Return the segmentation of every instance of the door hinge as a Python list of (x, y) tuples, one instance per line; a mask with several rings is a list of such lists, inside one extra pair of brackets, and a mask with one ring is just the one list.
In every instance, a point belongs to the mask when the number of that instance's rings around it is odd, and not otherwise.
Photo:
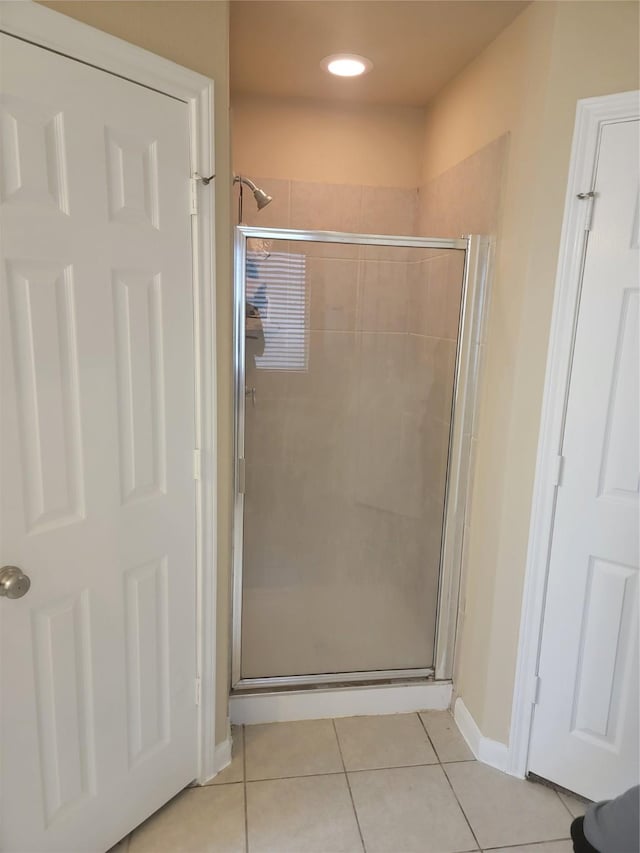
[(558, 455), (555, 460), (554, 466), (553, 477), (553, 487), (560, 487), (562, 484), (562, 480), (564, 471), (564, 467), (565, 457), (562, 455)]
[(539, 702), (541, 682), (541, 678), (537, 675), (532, 678), (531, 693), (531, 703), (536, 706)]
[(588, 202), (588, 206), (584, 230), (586, 231), (590, 231), (592, 226), (593, 212), (594, 202), (596, 195), (596, 191), (588, 191), (590, 192), (577, 193), (577, 199)]
[(201, 697), (201, 680), (198, 676), (195, 680), (195, 705), (198, 706), (200, 705)]
[(245, 493), (245, 458), (239, 458), (238, 461), (237, 471), (238, 485), (238, 493), (243, 494)]
[(194, 449), (193, 454), (193, 474), (194, 480), (201, 480), (201, 449)]
[(190, 182), (190, 208), (189, 212), (192, 216), (198, 214), (198, 179), (195, 177), (191, 177)]

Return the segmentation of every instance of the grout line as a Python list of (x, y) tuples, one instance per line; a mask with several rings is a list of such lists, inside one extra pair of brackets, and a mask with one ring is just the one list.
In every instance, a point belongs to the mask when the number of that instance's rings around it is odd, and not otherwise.
[(557, 790), (553, 789), (552, 789), (564, 807), (571, 817), (572, 821), (576, 818), (570, 810), (568, 806), (564, 801)]
[(354, 317), (354, 322), (356, 329), (362, 321), (362, 311), (363, 307), (362, 300), (362, 290), (363, 280), (362, 268), (360, 260), (360, 252), (358, 255), (358, 264), (356, 268), (356, 278), (355, 285), (356, 293)]
[(247, 780), (246, 784), (250, 784), (275, 781), (297, 779), (309, 779), (319, 777), (341, 775), (346, 771), (338, 770), (337, 771), (333, 771), (300, 775), (284, 776), (268, 777), (264, 778)]
[(190, 786), (184, 789), (179, 793), (189, 794), (193, 793), (196, 794), (200, 792), (205, 792), (215, 788), (220, 788), (237, 785), (243, 785), (242, 779), (237, 781), (203, 784), (202, 785)]
[(435, 341), (442, 341), (450, 343), (457, 343), (455, 338), (432, 335), (426, 335), (411, 331), (376, 330), (374, 329), (341, 329), (319, 328), (310, 326), (306, 331), (317, 333), (354, 336), (359, 335), (374, 335), (394, 337), (413, 337)]
[[(400, 769), (411, 769), (415, 767), (435, 767), (440, 766), (440, 762), (436, 761), (429, 763), (425, 763), (398, 765), (383, 766), (377, 767), (349, 769), (344, 771), (348, 774), (353, 773), (382, 772), (381, 771)], [(331, 771), (327, 772), (302, 774), (287, 776), (266, 777), (257, 779), (246, 780), (246, 784), (251, 784), (259, 782), (266, 782), (293, 779), (300, 779), (313, 778), (319, 776), (327, 776), (340, 775), (343, 771)], [(453, 762), (446, 762), (446, 765), (464, 763), (474, 763), (475, 760), (470, 760), (465, 761)], [(221, 783), (216, 787), (222, 787), (226, 785), (242, 784), (238, 782), (230, 782), (228, 783)]]
[(248, 818), (247, 793), (247, 783), (246, 760), (246, 752), (245, 725), (241, 725), (243, 765), (243, 785), (244, 807), (245, 853), (249, 853)]
[(419, 721), (423, 729), (432, 748), (437, 760), (437, 762), (440, 766), (443, 763), (440, 758), (439, 754), (431, 737), (429, 734), (427, 727), (422, 717), (420, 712), (416, 712)]
[(341, 746), (336, 726), (335, 719), (332, 719), (332, 723), (337, 743), (340, 756), (347, 785), (352, 806), (359, 834), (364, 853), (366, 853), (366, 849), (358, 815), (354, 800), (348, 773), (347, 773)]
[[(571, 840), (569, 836), (564, 838), (559, 838), (533, 842), (525, 842), (525, 847), (529, 847), (533, 848), (543, 844), (548, 844)], [(483, 848), (484, 853), (491, 851), (507, 849), (520, 849), (524, 846), (522, 844), (516, 844), (514, 845), (502, 845), (498, 847), (491, 847)]]
[(555, 789), (551, 789), (555, 792), (563, 806), (569, 814), (572, 820), (572, 821), (578, 818), (573, 813), (568, 806), (560, 794), (560, 792)]
[(463, 815), (467, 823), (478, 848), (481, 850), (483, 849), (479, 842), (475, 832), (467, 815), (459, 798), (446, 772), (445, 766), (441, 765), (445, 777)]
[(398, 769), (411, 769), (415, 767), (436, 767), (440, 764), (439, 760), (434, 762), (428, 763), (423, 762), (415, 764), (396, 765), (379, 767), (361, 768), (349, 769), (346, 773), (356, 773), (375, 772)]
[[(419, 720), (432, 747), (445, 777), (452, 791), (465, 820), (469, 828), (478, 850), (481, 850), (480, 844), (476, 835), (458, 797), (445, 771), (444, 764), (440, 758), (434, 742), (429, 733), (426, 724), (421, 716), (420, 712), (416, 712)], [(447, 762), (445, 764), (462, 763), (469, 763), (476, 759), (469, 759), (465, 761)]]

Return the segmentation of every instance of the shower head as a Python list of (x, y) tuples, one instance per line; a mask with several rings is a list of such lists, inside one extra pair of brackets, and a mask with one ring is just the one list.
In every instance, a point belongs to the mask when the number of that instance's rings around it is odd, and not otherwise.
[(260, 188), (256, 188), (253, 192), (256, 203), (259, 210), (263, 209), (266, 206), (274, 199)]
[(258, 209), (261, 210), (269, 204), (274, 199), (252, 181), (250, 179), (243, 176), (238, 175), (234, 177), (233, 182), (244, 184), (250, 188), (254, 196)]

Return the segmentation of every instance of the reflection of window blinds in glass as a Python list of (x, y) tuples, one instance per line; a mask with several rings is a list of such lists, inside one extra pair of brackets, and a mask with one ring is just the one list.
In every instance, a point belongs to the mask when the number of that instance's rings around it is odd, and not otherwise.
[(254, 358), (258, 369), (306, 371), (308, 366), (307, 304), (305, 258), (303, 254), (292, 254), (272, 252), (268, 256), (258, 252), (247, 252), (246, 299), (259, 310), (264, 334), (265, 346), (263, 355)]

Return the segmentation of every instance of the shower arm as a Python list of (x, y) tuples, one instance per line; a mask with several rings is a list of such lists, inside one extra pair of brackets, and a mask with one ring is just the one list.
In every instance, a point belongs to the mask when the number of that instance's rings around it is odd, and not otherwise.
[(242, 190), (242, 184), (244, 184), (250, 188), (254, 193), (259, 189), (257, 185), (250, 179), (244, 176), (240, 175), (234, 175), (233, 179), (233, 183), (240, 183), (241, 185), (240, 189)]

